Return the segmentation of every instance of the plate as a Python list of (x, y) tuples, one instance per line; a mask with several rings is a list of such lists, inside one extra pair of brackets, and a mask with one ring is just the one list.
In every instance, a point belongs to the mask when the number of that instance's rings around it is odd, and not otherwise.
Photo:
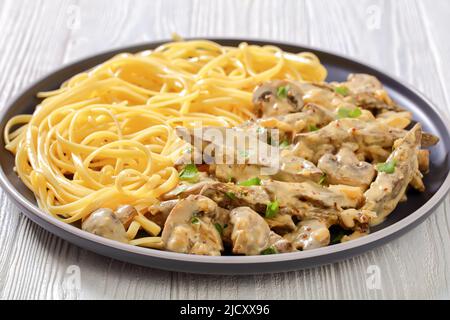
[[(412, 112), (416, 121), (420, 121), (424, 130), (440, 137), (440, 143), (431, 148), (430, 167), (430, 174), (426, 175), (424, 180), (427, 190), (423, 193), (409, 193), (407, 202), (401, 203), (385, 221), (372, 230), (371, 235), (348, 242), (309, 251), (272, 255), (256, 256), (228, 256), (216, 257), (189, 255), (138, 247), (120, 243), (85, 232), (75, 227), (62, 222), (45, 213), (38, 208), (32, 192), (26, 188), (14, 172), (14, 156), (3, 149), (0, 158), (0, 183), (10, 198), (28, 218), (50, 232), (78, 246), (105, 256), (140, 265), (169, 270), (196, 273), (219, 274), (250, 274), (296, 270), (329, 263), (348, 258), (365, 252), (399, 236), (416, 226), (428, 216), (444, 198), (450, 188), (450, 179), (449, 175), (450, 161), (449, 155), (450, 143), (449, 122), (428, 99), (410, 86), (375, 68), (346, 57), (318, 49), (292, 44), (246, 39), (210, 39), (224, 45), (235, 46), (242, 42), (260, 45), (275, 45), (288, 52), (310, 51), (316, 54), (328, 70), (328, 81), (344, 81), (349, 73), (366, 73), (376, 76), (383, 84), (393, 99), (401, 105)], [(65, 80), (102, 62), (121, 52), (138, 52), (154, 48), (168, 41), (161, 41), (118, 49), (87, 58), (64, 67), (33, 84), (3, 109), (0, 115), (0, 129), (2, 133), (7, 120), (16, 114), (32, 113), (39, 101), (36, 97), (37, 92), (57, 89)], [(4, 146), (3, 134), (1, 134), (0, 145)]]

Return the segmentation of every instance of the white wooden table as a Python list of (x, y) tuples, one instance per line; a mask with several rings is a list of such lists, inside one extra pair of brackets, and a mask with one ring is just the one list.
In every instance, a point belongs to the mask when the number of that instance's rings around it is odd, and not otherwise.
[[(357, 0), (325, 1), (253, 1), (247, 0), (217, 1), (69, 0), (28, 1), (24, 0), (0, 0), (0, 108), (29, 83), (67, 63), (92, 54), (122, 46), (169, 38), (173, 31), (187, 37), (208, 36), (246, 37), (289, 41), (344, 53), (389, 71), (424, 92), (445, 112), (449, 112), (450, 96), (450, 45), (448, 34), (450, 26), (450, 0), (361, 1)], [(51, 299), (77, 298), (98, 299), (112, 298), (141, 299), (215, 298), (220, 299), (279, 299), (432, 298), (450, 298), (450, 197), (420, 226), (397, 240), (365, 254), (343, 262), (302, 271), (258, 276), (202, 276), (169, 272), (140, 267), (106, 258), (78, 248), (50, 234), (28, 220), (1, 192), (0, 209), (0, 298)], [(80, 269), (81, 283), (79, 290), (69, 291), (64, 286), (73, 265)], [(379, 271), (380, 287), (366, 284), (372, 270)]]

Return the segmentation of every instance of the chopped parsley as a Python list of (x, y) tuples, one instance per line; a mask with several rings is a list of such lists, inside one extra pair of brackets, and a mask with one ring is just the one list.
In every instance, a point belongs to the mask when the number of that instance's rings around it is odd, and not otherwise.
[(342, 107), (338, 109), (338, 117), (339, 119), (344, 118), (355, 118), (359, 117), (362, 113), (360, 108), (358, 107), (354, 109), (350, 109)]
[(191, 182), (196, 182), (198, 179), (198, 170), (195, 164), (187, 164), (180, 173), (179, 176), (180, 179), (183, 180)]
[(262, 250), (260, 254), (263, 255), (277, 254), (278, 252), (275, 247), (271, 246), (267, 248), (263, 250)]
[(308, 126), (308, 131), (311, 132), (319, 130), (319, 128), (315, 125), (313, 124)]
[(238, 185), (243, 186), (249, 186), (260, 185), (261, 183), (261, 181), (259, 177), (253, 177), (255, 178), (251, 178), (245, 181), (239, 182)]
[(191, 223), (194, 224), (199, 224), (200, 222), (200, 220), (196, 217), (195, 216), (191, 218)]
[(347, 87), (343, 86), (340, 86), (335, 88), (335, 92), (343, 96), (347, 96), (349, 93), (349, 91)]
[(279, 203), (276, 199), (275, 201), (269, 203), (266, 208), (265, 217), (268, 218), (272, 218), (276, 216), (276, 215), (279, 211)]
[(318, 182), (321, 186), (322, 185), (326, 183), (327, 176), (325, 172), (320, 178)]
[(236, 200), (237, 199), (236, 195), (232, 192), (225, 192), (225, 194), (228, 198), (232, 200)]
[(279, 147), (282, 148), (286, 148), (291, 144), (286, 140), (284, 140), (280, 143)]
[(277, 92), (277, 96), (282, 99), (288, 98), (287, 97), (289, 89), (289, 86), (280, 86), (279, 88), (278, 86)]
[(395, 172), (395, 167), (397, 163), (397, 162), (394, 158), (393, 160), (382, 163), (377, 164), (377, 168), (376, 166), (378, 172), (384, 172), (388, 174), (391, 174)]
[(215, 223), (214, 225), (216, 229), (219, 233), (221, 235), (223, 235), (223, 231), (224, 227), (222, 227), (222, 225), (218, 223)]

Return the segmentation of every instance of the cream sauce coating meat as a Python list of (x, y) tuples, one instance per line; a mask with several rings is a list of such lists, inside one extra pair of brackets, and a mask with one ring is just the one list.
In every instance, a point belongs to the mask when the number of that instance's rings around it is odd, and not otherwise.
[(318, 220), (311, 219), (302, 221), (298, 224), (297, 229), (293, 232), (284, 236), (287, 240), (291, 242), (296, 249), (303, 250), (308, 250), (326, 246), (330, 243), (330, 233), (327, 224), (322, 221)]
[(248, 207), (238, 207), (230, 211), (230, 220), (232, 227), (231, 240), (232, 238), (233, 247), (232, 251), (236, 254), (253, 255), (258, 255), (269, 246), (269, 239), (271, 231), (265, 220), (257, 213)]
[(376, 171), (373, 165), (364, 161), (360, 161), (352, 150), (347, 147), (342, 147), (336, 155), (328, 153), (321, 157), (318, 162), (318, 168), (326, 174), (327, 182), (331, 184), (342, 184), (360, 187), (366, 190), (375, 177)]
[(269, 235), (269, 247), (267, 248), (273, 248), (276, 254), (277, 253), (284, 253), (291, 252), (295, 251), (295, 249), (291, 242), (278, 234), (272, 231), (271, 231)]
[(214, 224), (216, 220), (217, 216), (218, 207), (216, 203), (208, 198), (198, 195), (191, 195), (177, 203), (170, 213), (165, 223), (161, 238), (167, 250), (182, 253), (189, 253), (201, 255), (220, 255), (223, 250), (223, 245), (221, 236)]
[(126, 243), (128, 240), (125, 228), (121, 221), (114, 213), (111, 209), (105, 208), (100, 208), (89, 215), (82, 223), (82, 230), (110, 239)]
[(134, 217), (138, 215), (137, 211), (133, 206), (129, 205), (121, 205), (114, 212), (116, 216), (121, 222), (124, 226), (126, 230), (127, 229), (133, 220)]
[[(224, 163), (218, 160), (237, 160), (239, 135), (234, 138), (233, 145), (224, 145), (213, 139), (201, 137), (200, 148), (191, 154), (196, 156), (207, 150), (214, 150), (201, 163), (197, 178), (190, 182), (180, 181), (179, 186), (160, 197), (160, 202), (149, 207), (145, 217), (163, 226), (162, 239), (166, 250), (203, 255), (219, 255), (224, 254), (251, 255), (285, 253), (301, 250), (309, 250), (330, 245), (330, 227), (343, 228), (346, 234), (340, 241), (345, 242), (368, 234), (371, 226), (380, 222), (393, 211), (400, 201), (405, 201), (408, 185), (421, 192), (426, 189), (421, 176), (430, 170), (430, 150), (423, 149), (440, 141), (436, 136), (421, 131), (420, 123), (408, 130), (413, 123), (412, 114), (396, 104), (376, 78), (366, 74), (353, 74), (345, 82), (319, 83), (298, 82), (287, 80), (276, 80), (261, 84), (253, 93), (254, 111), (259, 116), (231, 129), (238, 133), (260, 132), (267, 133), (279, 130), (280, 141), (274, 141), (263, 135), (258, 135), (258, 144), (244, 142), (248, 155), (243, 162)], [(133, 211), (125, 207), (112, 214), (124, 228), (132, 219)], [(249, 160), (250, 156), (258, 152), (261, 145), (279, 154), (279, 161), (267, 155)], [(188, 157), (184, 154), (177, 163), (180, 170)], [(188, 130), (187, 141), (197, 138), (193, 130)], [(230, 151), (231, 157), (220, 158), (221, 154)], [(211, 128), (223, 134), (227, 128)]]
[(352, 189), (351, 193), (345, 190), (349, 188), (342, 189), (338, 188), (328, 188), (312, 182), (296, 183), (288, 183), (277, 181), (272, 181), (268, 180), (263, 182), (264, 188), (271, 194), (273, 198), (278, 200), (281, 204), (290, 204), (294, 207), (297, 200), (303, 200), (317, 205), (322, 207), (341, 208), (357, 207), (362, 200), (362, 192), (357, 189)]
[[(343, 118), (332, 122), (320, 130), (308, 133), (297, 134), (296, 139), (297, 145), (294, 154), (311, 161), (315, 163), (326, 153), (335, 153), (344, 143), (353, 143), (365, 158), (379, 162), (383, 162), (389, 155), (395, 140), (405, 137), (404, 136), (409, 132), (405, 130), (391, 127), (383, 123), (377, 122), (368, 122), (357, 119), (349, 118)], [(427, 146), (431, 143), (437, 143), (437, 139), (433, 138), (429, 134), (426, 142), (422, 140), (422, 146)]]
[[(152, 221), (159, 225), (160, 227), (164, 227), (165, 221), (166, 223), (167, 218), (172, 210), (179, 201), (178, 199), (173, 199), (171, 200), (163, 201), (153, 205), (148, 208), (148, 212), (146, 213), (146, 217), (147, 217)], [(186, 197), (189, 195), (188, 193)]]
[(303, 105), (302, 97), (303, 93), (297, 82), (285, 80), (273, 80), (265, 83), (259, 86), (255, 91), (253, 95), (253, 102), (260, 115), (263, 117), (277, 116), (300, 111)]
[(396, 111), (403, 111), (403, 109), (396, 104), (389, 96), (380, 81), (376, 77), (365, 74), (350, 74), (346, 82), (338, 83), (333, 83), (334, 86), (345, 87), (348, 91), (348, 96), (346, 100), (352, 101), (362, 108), (370, 110), (375, 114), (382, 112), (393, 110)]
[(254, 164), (218, 164), (213, 166), (215, 175), (218, 180), (225, 182), (231, 181), (240, 182), (256, 177), (264, 178), (267, 179), (272, 178), (276, 180), (291, 182), (314, 181), (319, 181), (323, 173), (320, 169), (316, 167), (313, 163), (300, 157), (290, 154), (281, 155), (278, 163), (271, 166), (265, 166)]
[(383, 221), (385, 217), (393, 211), (403, 196), (409, 183), (415, 178), (420, 180), (421, 174), (419, 170), (417, 156), (420, 146), (422, 132), (420, 124), (416, 124), (412, 130), (403, 138), (396, 141), (394, 150), (387, 160), (390, 163), (395, 163), (395, 167), (393, 172), (378, 172), (377, 177), (368, 190), (364, 194), (366, 200), (363, 209), (373, 211), (377, 214), (377, 218), (372, 221), (372, 224), (377, 224)]

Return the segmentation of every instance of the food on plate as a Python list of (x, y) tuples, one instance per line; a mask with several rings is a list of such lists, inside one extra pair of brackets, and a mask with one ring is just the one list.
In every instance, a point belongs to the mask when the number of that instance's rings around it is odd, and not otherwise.
[(32, 114), (15, 116), (7, 123), (4, 134), (7, 149), (15, 155), (15, 171), (26, 186), (34, 192), (38, 205), (43, 211), (64, 222), (80, 226), (82, 230), (108, 239), (139, 246), (187, 254), (208, 255), (265, 255), (310, 250), (351, 240), (367, 235), (371, 227), (382, 222), (406, 196), (408, 189), (424, 192), (423, 175), (430, 171), (430, 147), (438, 143), (438, 137), (423, 131), (419, 123), (414, 122), (412, 114), (394, 101), (378, 79), (368, 74), (352, 74), (343, 82), (325, 82), (327, 71), (313, 53), (287, 53), (274, 46), (259, 46), (242, 43), (237, 47), (221, 46), (211, 40), (172, 41), (155, 49), (134, 54), (124, 53), (69, 79), (56, 90), (37, 94), (43, 99)]

